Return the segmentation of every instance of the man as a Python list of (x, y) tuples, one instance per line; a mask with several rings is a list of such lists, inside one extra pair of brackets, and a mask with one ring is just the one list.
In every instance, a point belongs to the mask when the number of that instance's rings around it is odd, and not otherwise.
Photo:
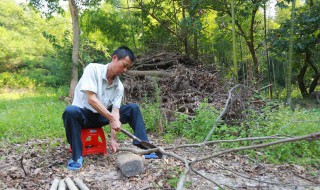
[[(68, 169), (73, 170), (78, 170), (82, 167), (83, 161), (82, 152), (81, 129), (88, 128), (98, 128), (109, 124), (111, 129), (111, 139), (110, 141), (112, 150), (116, 152), (119, 146), (116, 140), (116, 133), (120, 130), (121, 124), (129, 123), (134, 131), (134, 135), (140, 139), (148, 142), (148, 138), (146, 132), (145, 125), (138, 105), (134, 104), (121, 105), (122, 98), (124, 94), (124, 87), (118, 76), (127, 71), (132, 65), (135, 58), (133, 52), (127, 47), (123, 46), (116, 49), (112, 56), (112, 61), (106, 65), (91, 63), (86, 66), (85, 70), (76, 87), (72, 104), (65, 109), (63, 116), (64, 125), (68, 142), (72, 148), (72, 157), (68, 164)], [(141, 147), (138, 141), (133, 141), (133, 144), (141, 148)]]

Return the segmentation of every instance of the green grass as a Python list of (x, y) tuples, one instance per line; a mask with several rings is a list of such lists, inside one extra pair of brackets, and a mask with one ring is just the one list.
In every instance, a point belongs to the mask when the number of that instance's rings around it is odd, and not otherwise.
[[(31, 139), (56, 138), (65, 138), (65, 133), (62, 118), (62, 114), (66, 106), (64, 102), (59, 100), (59, 97), (66, 94), (67, 90), (62, 88), (57, 89), (51, 88), (38, 88), (37, 90), (25, 89), (12, 89), (4, 88), (0, 90), (0, 140), (9, 142), (10, 143), (24, 143)], [(155, 116), (159, 112), (153, 111), (154, 105), (152, 104), (147, 104), (143, 106), (142, 111), (145, 117), (145, 120), (148, 131), (155, 131), (153, 129), (156, 118)], [(126, 139), (130, 139), (126, 135), (119, 133), (116, 138), (121, 142)], [(128, 124), (121, 126), (132, 133), (134, 133)], [(104, 128), (106, 135), (110, 135), (110, 130), (108, 126)]]
[(50, 89), (31, 90), (2, 90), (0, 102), (0, 139), (13, 143), (22, 143), (34, 138), (57, 138), (65, 137), (65, 133), (61, 116), (66, 104), (58, 99), (63, 93), (61, 89)]

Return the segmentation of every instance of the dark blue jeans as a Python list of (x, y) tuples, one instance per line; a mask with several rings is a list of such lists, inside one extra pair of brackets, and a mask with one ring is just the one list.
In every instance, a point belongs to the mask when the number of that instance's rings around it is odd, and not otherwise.
[[(76, 106), (67, 106), (62, 116), (66, 133), (67, 141), (71, 145), (72, 149), (72, 159), (76, 161), (82, 154), (81, 129), (90, 128), (99, 128), (109, 124), (109, 120), (98, 113), (94, 113), (90, 110), (85, 108), (80, 108)], [(145, 126), (141, 112), (139, 106), (136, 104), (128, 104), (120, 107), (120, 122), (123, 124), (129, 124), (134, 131), (134, 135), (138, 137), (140, 140), (149, 142), (146, 131)], [(133, 144), (139, 147), (141, 147), (139, 142), (134, 140)]]

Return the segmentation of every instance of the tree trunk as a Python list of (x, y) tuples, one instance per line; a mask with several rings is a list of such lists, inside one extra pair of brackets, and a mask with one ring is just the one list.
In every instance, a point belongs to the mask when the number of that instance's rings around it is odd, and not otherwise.
[[(183, 41), (185, 48), (185, 52), (188, 57), (190, 53), (189, 51), (188, 36), (188, 32), (184, 31), (183, 33), (185, 33), (183, 36)], [(182, 0), (182, 16), (184, 21), (186, 17), (185, 15), (185, 11), (184, 0)], [(183, 27), (182, 30), (187, 30), (187, 29)]]
[(253, 68), (254, 73), (254, 77), (257, 82), (258, 82), (260, 78), (259, 67), (259, 62), (257, 57), (256, 52), (254, 45), (254, 32), (255, 16), (257, 12), (258, 8), (254, 8), (252, 11), (251, 20), (250, 29), (249, 44), (248, 44), (250, 52), (252, 56), (254, 68)]
[(236, 83), (238, 83), (238, 69), (236, 55), (236, 44), (235, 27), (235, 15), (234, 4), (235, 4), (234, 0), (232, 0), (231, 5), (232, 11), (231, 9), (232, 15), (232, 40), (233, 46), (232, 50), (233, 54), (233, 73), (235, 80)]
[(292, 78), (292, 74), (293, 50), (293, 43), (294, 29), (294, 25), (295, 9), (295, 5), (296, 1), (294, 0), (292, 2), (291, 18), (290, 29), (289, 52), (289, 59), (288, 63), (287, 78), (287, 85), (286, 87), (287, 91), (286, 104), (291, 106), (291, 92), (292, 84), (291, 86)]
[(73, 40), (72, 59), (72, 64), (71, 79), (69, 93), (69, 97), (73, 99), (74, 91), (76, 86), (78, 82), (78, 72), (79, 54), (80, 34), (78, 18), (78, 9), (76, 4), (74, 0), (68, 0), (69, 7), (72, 19)]
[(303, 67), (301, 68), (297, 78), (298, 82), (299, 89), (303, 97), (306, 98), (308, 95), (307, 89), (305, 84), (304, 81), (304, 77), (308, 67), (310, 59), (310, 52), (308, 51), (307, 50), (306, 55)]
[(135, 36), (132, 25), (133, 25), (131, 15), (129, 3), (129, 1), (127, 0), (127, 5), (129, 17), (130, 23), (130, 31), (132, 39), (134, 46), (134, 51), (137, 52), (137, 48), (136, 43)]
[(253, 68), (251, 68), (252, 70), (251, 72), (255, 74), (253, 74), (254, 80), (256, 80), (258, 83), (259, 79), (259, 64), (258, 59), (256, 55), (255, 47), (254, 46), (254, 42), (250, 40), (247, 44), (249, 48), (250, 53), (253, 60)]
[[(268, 83), (270, 84), (272, 83), (271, 76), (271, 66), (269, 58), (268, 46), (267, 41), (267, 27), (266, 10), (266, 4), (265, 2), (263, 7), (264, 11), (264, 35), (266, 56), (266, 61), (268, 68)], [(272, 86), (270, 86), (269, 89), (269, 94), (272, 99)]]
[[(252, 67), (252, 66), (248, 67), (248, 69), (252, 69), (254, 70), (248, 70), (248, 72), (251, 72), (253, 76), (254, 80), (259, 81), (259, 62), (257, 57), (256, 52), (254, 45), (254, 32), (255, 16), (258, 10), (258, 7), (254, 8), (253, 8), (251, 15), (250, 28), (249, 34), (247, 36), (241, 25), (236, 19), (235, 22), (235, 23), (239, 31), (239, 32), (243, 37), (248, 47), (253, 61), (253, 69)], [(231, 12), (228, 12), (229, 16), (233, 17)], [(247, 75), (250, 77), (247, 79), (251, 80), (251, 75)]]
[(193, 51), (194, 59), (196, 59), (197, 60), (199, 55), (198, 54), (198, 31), (194, 31), (194, 37), (193, 35), (194, 40), (193, 43), (194, 41), (193, 47), (194, 45), (193, 49)]
[(314, 3), (313, 0), (309, 0), (310, 9), (312, 6), (313, 8)]
[[(309, 64), (314, 71), (314, 77), (310, 85), (309, 91), (310, 95), (313, 91), (314, 92), (315, 89), (318, 84), (318, 82), (320, 78), (320, 74), (317, 68), (310, 59), (310, 60)], [(310, 56), (311, 58), (311, 55)]]

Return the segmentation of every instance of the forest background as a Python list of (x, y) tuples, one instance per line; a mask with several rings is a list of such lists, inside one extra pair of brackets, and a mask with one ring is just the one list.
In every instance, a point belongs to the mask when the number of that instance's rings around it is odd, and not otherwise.
[[(292, 136), (306, 135), (319, 132), (319, 107), (314, 100), (309, 99), (312, 92), (319, 90), (320, 46), (320, 4), (318, 0), (298, 1), (276, 1), (260, 0), (219, 1), (197, 0), (155, 0), (142, 1), (138, 0), (74, 1), (45, 1), (33, 0), (24, 2), (11, 0), (0, 0), (0, 80), (1, 94), (0, 107), (1, 111), (0, 128), (0, 137), (2, 142), (11, 143), (22, 143), (35, 138), (45, 138), (64, 137), (61, 116), (65, 103), (59, 99), (72, 96), (74, 87), (85, 66), (92, 62), (107, 63), (113, 50), (122, 44), (132, 48), (138, 57), (151, 57), (161, 52), (169, 52), (187, 57), (195, 67), (205, 68), (219, 74), (219, 80), (228, 81), (226, 89), (231, 89), (233, 85), (240, 83), (254, 89), (264, 89), (257, 97), (268, 103), (257, 112), (253, 112), (244, 120), (232, 125), (225, 123), (220, 124), (210, 139), (230, 139), (278, 134)], [(210, 106), (207, 97), (203, 99), (193, 115), (182, 113), (177, 114), (174, 121), (168, 121), (163, 115), (160, 106), (161, 88), (154, 88), (153, 98), (141, 101), (148, 130), (157, 133), (169, 143), (175, 138), (181, 136), (188, 138), (193, 142), (198, 142), (204, 139), (214, 124), (220, 109)], [(319, 169), (320, 161), (319, 140), (268, 149), (263, 156), (250, 152), (244, 152), (258, 159), (266, 159), (273, 163), (287, 162), (311, 165)], [(277, 105), (277, 111), (270, 109)], [(161, 121), (161, 130), (158, 128)]]

